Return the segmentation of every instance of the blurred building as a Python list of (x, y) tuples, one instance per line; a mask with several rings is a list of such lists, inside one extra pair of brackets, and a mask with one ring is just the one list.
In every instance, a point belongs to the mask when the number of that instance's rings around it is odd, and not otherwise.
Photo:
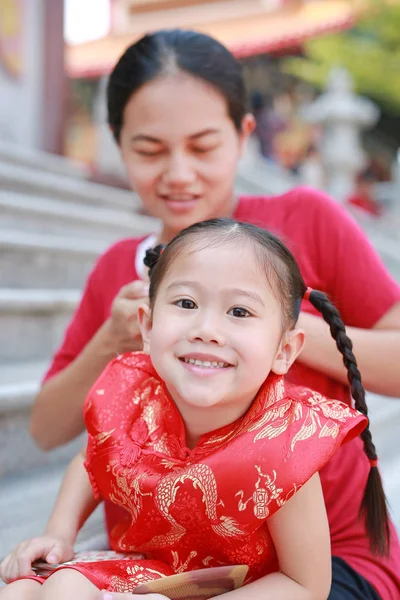
[(0, 139), (17, 143), (24, 146), (56, 152), (62, 152), (64, 132), (66, 79), (64, 69), (63, 16), (64, 6), (63, 0), (0, 0)]
[(119, 57), (127, 47), (146, 33), (162, 28), (183, 28), (194, 29), (214, 36), (227, 46), (244, 63), (246, 82), (251, 95), (258, 93), (265, 95), (267, 88), (271, 88), (271, 78), (265, 73), (265, 64), (270, 56), (280, 56), (284, 53), (299, 51), (303, 42), (310, 38), (351, 27), (357, 19), (359, 4), (358, 0), (111, 0), (110, 33), (105, 37), (66, 48), (66, 70), (72, 82), (71, 109), (65, 153), (76, 158), (90, 161), (95, 156), (97, 142), (92, 120), (99, 80), (110, 72)]
[(204, 32), (217, 38), (239, 57), (250, 56), (267, 52), (274, 52), (290, 47), (295, 47), (308, 38), (349, 27), (355, 22), (358, 3), (349, 0), (191, 0), (111, 0), (111, 30), (109, 35), (101, 39), (71, 47), (67, 51), (67, 71), (71, 78), (97, 77), (109, 72), (124, 49), (144, 34), (157, 29), (174, 27), (189, 28)]

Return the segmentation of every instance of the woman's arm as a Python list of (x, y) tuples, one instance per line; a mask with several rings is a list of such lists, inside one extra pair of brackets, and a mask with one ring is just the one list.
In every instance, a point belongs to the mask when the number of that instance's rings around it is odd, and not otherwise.
[(43, 450), (48, 450), (68, 442), (84, 431), (83, 408), (84, 401), (89, 391), (106, 366), (116, 355), (113, 345), (108, 332), (108, 323), (106, 322), (87, 345), (78, 357), (62, 371), (45, 382), (35, 399), (31, 416), (30, 431), (32, 436), (39, 447)]
[(80, 353), (68, 366), (45, 382), (35, 399), (32, 412), (30, 429), (32, 437), (42, 450), (48, 450), (65, 443), (74, 438), (84, 430), (84, 424), (82, 410), (85, 398), (96, 380), (110, 361), (119, 353), (142, 349), (142, 341), (137, 320), (137, 309), (147, 298), (146, 284), (142, 281), (136, 281), (121, 289), (112, 306), (111, 317), (102, 325)]
[[(380, 319), (372, 329), (363, 329), (352, 327), (346, 327), (347, 334), (353, 343), (354, 351), (362, 377), (365, 388), (372, 392), (395, 397), (400, 397), (400, 371), (396, 357), (400, 357), (400, 303), (397, 303)], [(298, 360), (303, 363), (347, 384), (347, 374), (343, 364), (341, 356), (330, 333), (328, 326), (321, 318), (302, 312), (297, 325), (306, 331), (306, 343)]]

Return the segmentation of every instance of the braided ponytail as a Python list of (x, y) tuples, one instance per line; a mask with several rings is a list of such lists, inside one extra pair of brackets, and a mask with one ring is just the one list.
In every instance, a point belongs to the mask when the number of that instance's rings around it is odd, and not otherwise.
[[(371, 467), (360, 511), (364, 517), (373, 552), (382, 555), (388, 555), (389, 550), (390, 536), (388, 512), (385, 494), (383, 488), (380, 473), (377, 467), (377, 455), (368, 423), (368, 425), (361, 435), (364, 445), (364, 450), (369, 460)], [(368, 418), (368, 410), (365, 398), (365, 394), (356, 360), (352, 350), (352, 343), (346, 334), (345, 326), (336, 307), (332, 304), (325, 293), (314, 290), (308, 290), (306, 296), (313, 306), (321, 313), (323, 318), (330, 327), (330, 331), (343, 358), (343, 362), (346, 368), (352, 396), (354, 400), (356, 409)]]

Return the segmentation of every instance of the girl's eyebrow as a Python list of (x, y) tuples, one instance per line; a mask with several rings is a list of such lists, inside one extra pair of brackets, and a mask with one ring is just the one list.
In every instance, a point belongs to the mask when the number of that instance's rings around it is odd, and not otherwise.
[(187, 287), (191, 287), (198, 288), (199, 286), (197, 282), (196, 281), (188, 280), (178, 280), (173, 282), (167, 287), (167, 291), (169, 291), (177, 287), (183, 287), (181, 286)]
[[(139, 134), (131, 137), (131, 142), (141, 141), (145, 141), (153, 143), (162, 144), (162, 140), (155, 137), (144, 134)], [(215, 134), (219, 133), (219, 130), (215, 128), (209, 128), (193, 134), (189, 136), (189, 140), (196, 140), (204, 136)]]
[[(224, 291), (232, 295), (247, 298), (252, 300), (263, 306), (266, 306), (261, 296), (257, 292), (238, 288), (228, 288)], [(199, 289), (200, 287), (197, 281), (185, 280), (178, 280), (173, 282), (167, 287), (167, 291), (171, 291), (175, 288), (184, 286), (185, 287), (190, 287), (195, 289)]]

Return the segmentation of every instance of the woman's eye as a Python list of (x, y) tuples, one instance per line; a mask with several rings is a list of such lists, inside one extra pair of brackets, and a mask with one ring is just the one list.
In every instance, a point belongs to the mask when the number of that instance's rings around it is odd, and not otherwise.
[(218, 147), (216, 146), (211, 146), (209, 147), (195, 147), (193, 148), (193, 152), (199, 154), (205, 154), (214, 150)]
[(179, 307), (184, 308), (182, 309), (187, 309), (191, 310), (196, 308), (196, 304), (192, 300), (186, 299), (180, 299), (182, 300), (178, 300), (175, 304)]
[(241, 307), (234, 307), (227, 313), (237, 318), (243, 318), (251, 316), (250, 312), (246, 309)]
[(136, 149), (136, 153), (140, 155), (140, 156), (149, 157), (153, 157), (161, 154), (162, 152), (162, 150), (161, 149), (157, 150), (151, 150), (153, 151), (147, 150)]

